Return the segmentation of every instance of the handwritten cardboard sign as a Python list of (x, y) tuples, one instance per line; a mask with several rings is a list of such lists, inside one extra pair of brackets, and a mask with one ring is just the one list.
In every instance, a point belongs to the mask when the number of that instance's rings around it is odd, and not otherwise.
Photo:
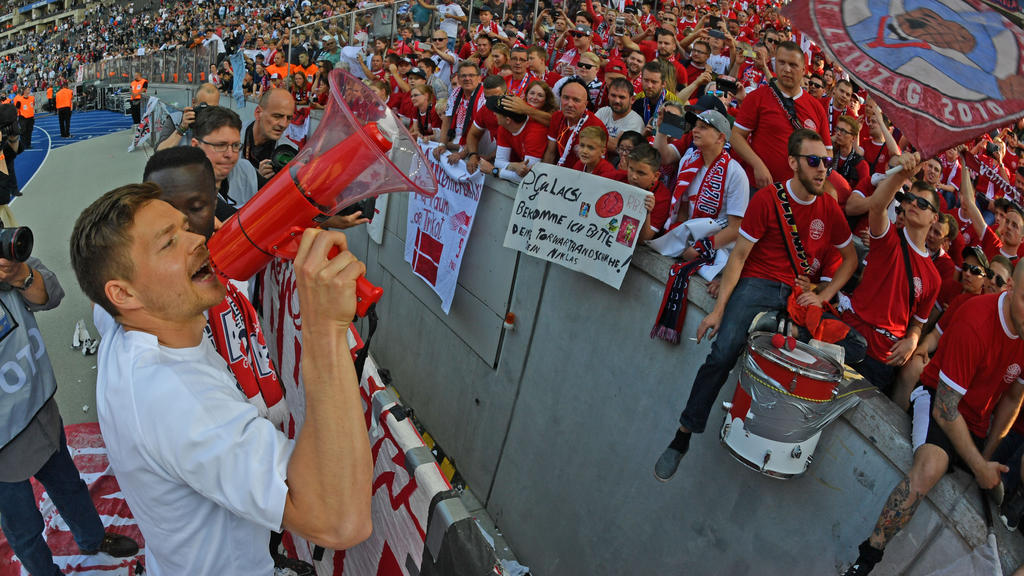
[(630, 261), (646, 216), (644, 201), (649, 192), (620, 182), (541, 162), (520, 183), (504, 242), (505, 246), (591, 276), (615, 288), (619, 288)]

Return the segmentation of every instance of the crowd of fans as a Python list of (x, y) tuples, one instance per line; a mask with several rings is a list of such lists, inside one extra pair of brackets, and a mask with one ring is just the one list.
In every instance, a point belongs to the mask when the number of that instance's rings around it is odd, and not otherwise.
[[(994, 306), (1002, 330), (1015, 339), (1024, 324), (1024, 291), (1014, 271), (1022, 249), (1024, 176), (1019, 160), (1024, 124), (1018, 122), (931, 158), (921, 158), (908, 135), (815, 44), (793, 29), (771, 1), (616, 2), (621, 11), (587, 1), (541, 3), (535, 22), (532, 2), (469, 5), (455, 0), (378, 5), (334, 0), (290, 2), (251, 0), (236, 3), (164, 2), (145, 10), (132, 5), (90, 7), (84, 23), (13, 40), (25, 48), (0, 62), (0, 81), (42, 89), (86, 62), (212, 45), (218, 60), (202, 73), (205, 83), (174, 133), (162, 134), (160, 148), (191, 144), (207, 153), (223, 200), (243, 204), (276, 170), (270, 163), (275, 144), (298, 111), (326, 106), (329, 71), (340, 67), (365, 81), (406, 122), (414, 136), (438, 142), (437, 158), (516, 183), (539, 161), (635, 185), (650, 192), (641, 240), (672, 235), (689, 222), (707, 218), (717, 224), (673, 255), (692, 270), (730, 253), (723, 272), (707, 288), (719, 302), (697, 332), (719, 335), (698, 377), (675, 438), (655, 469), (660, 480), (671, 478), (687, 450), (691, 432), (703, 432), (710, 406), (738, 356), (755, 313), (797, 307), (827, 310), (793, 331), (800, 339), (818, 338), (841, 346), (846, 362), (911, 414), (925, 405), (920, 439), (915, 415), (915, 464), (945, 472), (944, 462), (961, 462), (985, 489), (1005, 482), (1004, 522), (1015, 528), (1024, 510), (1024, 490), (1018, 488), (1024, 422), (1016, 417), (1024, 391), (1019, 365), (988, 387), (966, 384), (995, 365), (952, 346), (983, 339), (974, 320)], [(920, 473), (898, 486), (850, 574), (866, 574), (940, 474), (924, 482)], [(247, 127), (215, 104), (230, 91), (241, 74), (244, 94), (258, 100), (256, 121)], [(777, 194), (798, 232), (793, 253), (784, 248), (789, 238), (773, 212)], [(747, 279), (776, 283), (784, 288), (780, 302), (766, 305)], [(681, 318), (668, 318), (657, 332), (677, 342)], [(364, 222), (357, 213), (332, 221), (340, 227)], [(1003, 477), (993, 471), (998, 460), (1014, 469)], [(243, 54), (244, 70), (233, 67), (233, 54)], [(344, 14), (362, 8), (353, 26)]]

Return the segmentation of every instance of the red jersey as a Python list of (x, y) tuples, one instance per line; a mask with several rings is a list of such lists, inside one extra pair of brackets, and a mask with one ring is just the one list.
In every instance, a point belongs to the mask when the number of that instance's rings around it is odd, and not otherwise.
[[(754, 244), (744, 266), (741, 277), (753, 277), (774, 280), (793, 286), (795, 281), (796, 273), (790, 259), (787, 232), (779, 229), (778, 202), (774, 184), (756, 192), (749, 202), (739, 233)], [(803, 243), (814, 280), (819, 276), (831, 247), (843, 248), (853, 240), (845, 216), (834, 199), (827, 195), (812, 198), (808, 203), (801, 202), (791, 192), (790, 182), (786, 182), (788, 196), (800, 239)]]
[[(774, 181), (782, 181), (792, 176), (792, 171), (788, 165), (787, 141), (794, 130), (789, 118), (776, 97), (771, 86), (764, 86), (755, 90), (745, 97), (736, 116), (735, 126), (750, 133), (748, 140), (752, 149), (768, 167)], [(803, 127), (813, 130), (819, 134), (828, 148), (832, 146), (825, 113), (819, 101), (802, 90), (794, 100), (797, 118)], [(754, 182), (753, 170), (747, 166), (749, 181)]]
[(602, 158), (593, 169), (588, 170), (579, 159), (573, 166), (573, 169), (578, 171), (619, 181), (621, 181), (621, 173), (625, 171), (617, 170), (606, 158)]
[(875, 142), (870, 137), (860, 142), (864, 150), (864, 158), (868, 165), (871, 173), (883, 173), (887, 171), (889, 161), (892, 157), (884, 141), (880, 142)]
[(586, 110), (579, 120), (570, 126), (560, 109), (552, 114), (548, 132), (548, 140), (557, 142), (555, 164), (568, 167), (574, 166), (578, 160), (574, 150), (575, 146), (578, 142), (578, 132), (588, 126), (599, 126), (607, 133), (605, 126), (591, 111)]
[(493, 135), (497, 134), (499, 126), (495, 113), (491, 109), (484, 106), (477, 110), (474, 116), (473, 121), (474, 126), (478, 128), (486, 131)]
[(932, 260), (940, 277), (941, 281), (945, 282), (947, 279), (955, 277), (956, 265), (948, 253), (943, 250), (940, 254), (933, 256)]
[[(922, 324), (926, 323), (939, 291), (941, 282), (939, 275), (926, 249), (915, 246), (906, 236), (906, 230), (898, 230), (891, 223), (879, 238), (872, 237), (861, 282), (854, 291), (850, 299), (853, 314), (869, 329), (861, 332), (868, 344), (868, 354), (875, 359), (885, 361), (893, 342), (890, 338), (878, 333), (879, 329), (898, 339), (904, 337), (912, 316)], [(912, 279), (908, 281), (900, 234), (907, 243)], [(911, 312), (908, 289), (911, 283), (914, 288), (914, 308)]]
[(502, 126), (497, 131), (497, 146), (510, 149), (510, 162), (520, 162), (529, 157), (537, 159), (542, 159), (546, 150), (547, 142), (548, 127), (533, 119), (529, 118), (520, 130), (514, 134)]
[[(650, 214), (651, 228), (656, 231), (660, 231), (660, 226), (667, 221), (671, 206), (672, 192), (658, 179), (653, 191), (655, 198), (655, 205)], [(628, 183), (628, 181), (624, 180), (623, 181)]]
[(1005, 292), (1000, 294), (981, 295), (970, 299), (959, 307), (949, 327), (940, 340), (936, 352), (921, 375), (921, 383), (936, 390), (939, 381), (962, 396), (958, 408), (970, 431), (975, 437), (984, 438), (988, 433), (991, 416), (1003, 393), (1015, 382), (1021, 382), (1021, 360), (1024, 356), (1024, 343), (1020, 337), (1012, 333), (1004, 315), (1004, 308), (1010, 305)]
[(534, 80), (538, 78), (532, 72), (527, 71), (521, 80), (514, 80), (510, 74), (506, 79), (508, 90), (508, 94), (525, 99), (526, 91), (527, 86)]
[(962, 292), (954, 297), (936, 323), (935, 328), (941, 336), (950, 326), (955, 313), (963, 303), (979, 294), (975, 294)]

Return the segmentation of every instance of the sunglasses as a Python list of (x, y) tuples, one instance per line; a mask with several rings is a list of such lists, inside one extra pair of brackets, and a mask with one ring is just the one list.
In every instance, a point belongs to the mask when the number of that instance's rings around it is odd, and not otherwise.
[(991, 279), (993, 280), (997, 287), (997, 288), (1001, 289), (1007, 284), (1007, 280), (1001, 276), (997, 274), (992, 273)]
[(776, 44), (778, 41), (774, 39), (770, 39), (766, 38), (764, 41), (765, 44)]
[(907, 202), (915, 203), (920, 210), (929, 210), (938, 213), (938, 209), (930, 202), (925, 198), (921, 196), (918, 196), (908, 192), (904, 192), (900, 197), (899, 193), (897, 199), (900, 203)]
[(818, 83), (810, 83), (809, 86), (810, 88), (819, 89), (823, 89), (825, 85)]
[(987, 273), (985, 269), (979, 266), (970, 264), (963, 264), (963, 271), (977, 277), (986, 277)]
[(447, 41), (447, 38), (432, 38), (432, 41), (437, 42)]
[(833, 157), (828, 156), (808, 155), (795, 155), (795, 157), (801, 158), (799, 157), (805, 158), (809, 167), (813, 168), (817, 168), (819, 164), (823, 164), (825, 168), (831, 168), (833, 164)]
[(712, 90), (705, 93), (718, 97), (726, 96), (726, 92), (722, 90)]
[(578, 68), (589, 70), (597, 67), (596, 65), (579, 62), (577, 65)]
[(570, 35), (575, 38), (579, 38), (587, 36), (589, 36), (588, 34), (580, 32), (571, 32)]

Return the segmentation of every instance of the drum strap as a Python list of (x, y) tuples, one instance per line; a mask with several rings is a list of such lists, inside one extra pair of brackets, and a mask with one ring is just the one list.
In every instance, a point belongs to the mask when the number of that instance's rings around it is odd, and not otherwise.
[(914, 315), (915, 304), (916, 298), (913, 279), (913, 274), (909, 251), (908, 247), (908, 243), (904, 234), (900, 231), (899, 236), (902, 251), (908, 286), (908, 293), (909, 309), (907, 326), (909, 327)]
[[(802, 275), (810, 276), (810, 266), (807, 259), (807, 255), (799, 235), (796, 223), (784, 184), (780, 182), (774, 182), (778, 200), (777, 204), (780, 229), (787, 247), (786, 252), (797, 275)], [(799, 267), (796, 263), (799, 258)]]

